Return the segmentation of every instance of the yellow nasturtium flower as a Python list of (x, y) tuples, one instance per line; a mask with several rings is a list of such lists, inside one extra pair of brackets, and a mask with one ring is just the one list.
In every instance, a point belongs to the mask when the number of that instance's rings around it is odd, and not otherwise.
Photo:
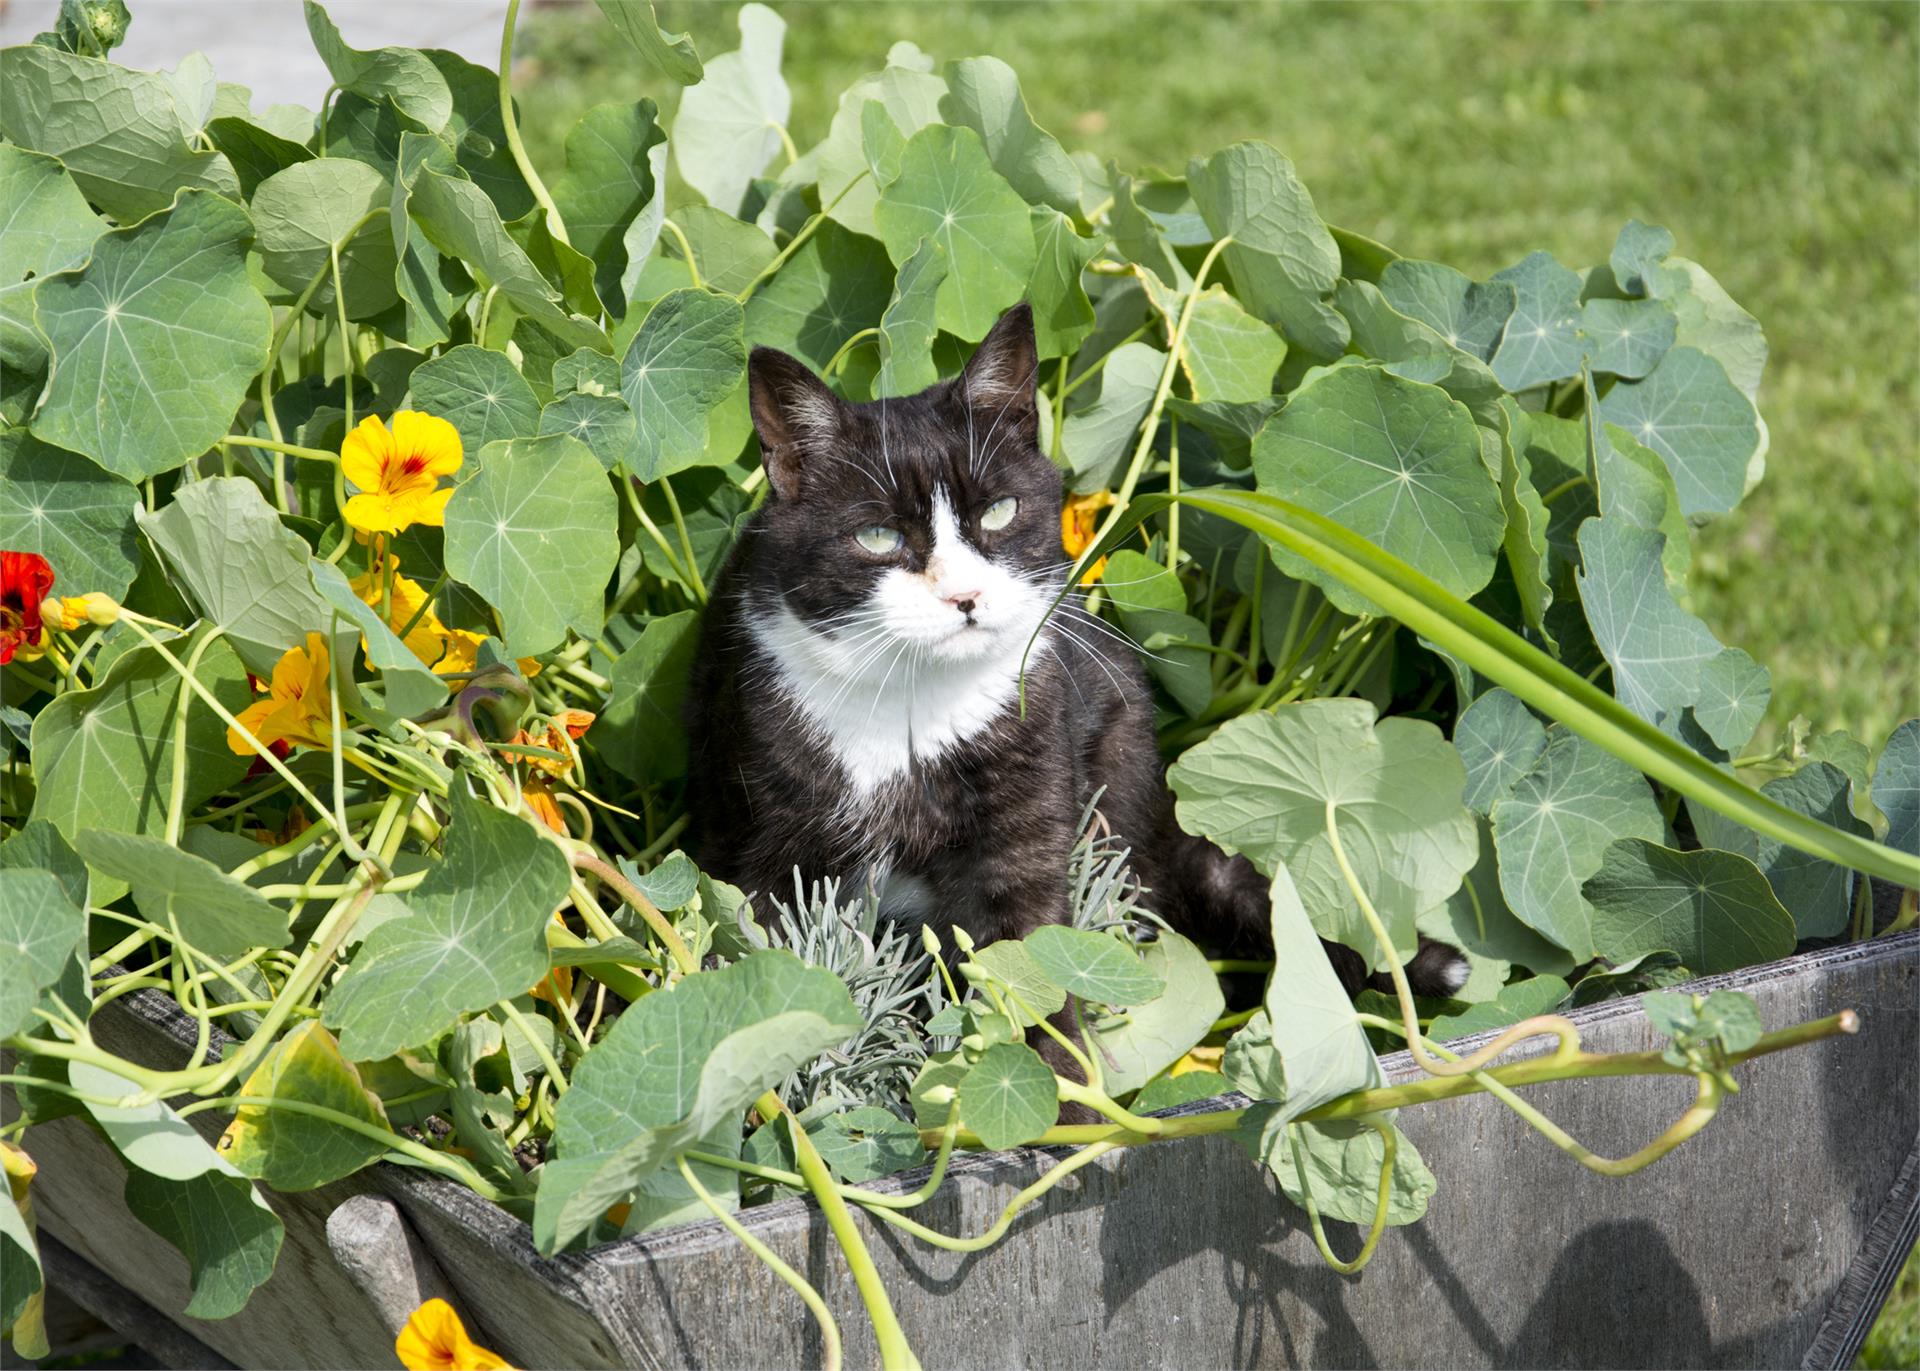
[(352, 527), (368, 533), (396, 533), (416, 523), (441, 527), (452, 487), (441, 487), (440, 478), (458, 472), (464, 459), (460, 434), (450, 422), (436, 416), (405, 410), (394, 413), (391, 432), (377, 415), (369, 415), (346, 438), (341, 447), (341, 466), (346, 479), (360, 491), (349, 499), (343, 512)]
[[(396, 635), (411, 624), (402, 642), (425, 666), (434, 667), (444, 653), (446, 629), (428, 605), (426, 591), (417, 582), (397, 573), (398, 559), (390, 556), (384, 559), (387, 567), (393, 567), (389, 627)], [(383, 570), (370, 568), (367, 572), (351, 581), (350, 588), (363, 603), (378, 611), (386, 593)]]
[[(273, 669), (269, 697), (253, 702), (237, 718), (265, 746), (283, 742), (319, 748), (328, 747), (331, 734), (330, 660), (325, 638), (320, 633), (308, 633), (305, 647), (287, 650)], [(226, 738), (231, 751), (242, 756), (253, 755), (257, 749), (237, 728), (229, 727)]]
[(473, 1343), (458, 1315), (446, 1301), (437, 1298), (426, 1301), (412, 1314), (396, 1339), (395, 1351), (402, 1364), (411, 1371), (511, 1371), (510, 1364), (495, 1353)]
[[(1069, 496), (1063, 504), (1061, 518), (1062, 544), (1068, 555), (1077, 559), (1093, 542), (1100, 522), (1100, 512), (1115, 503), (1113, 491), (1101, 490), (1090, 494)], [(1100, 578), (1106, 566), (1106, 558), (1101, 558), (1086, 569), (1081, 579), (1083, 585), (1092, 584)]]

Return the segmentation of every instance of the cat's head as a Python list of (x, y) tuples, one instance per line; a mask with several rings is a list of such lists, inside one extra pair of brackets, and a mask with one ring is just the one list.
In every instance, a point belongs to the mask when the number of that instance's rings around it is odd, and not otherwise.
[(853, 675), (865, 665), (910, 655), (918, 662), (958, 664), (1002, 658), (1025, 645), (1063, 582), (1060, 473), (1038, 448), (1037, 359), (1031, 310), (1023, 304), (1008, 312), (986, 336), (960, 375), (913, 396), (859, 404), (842, 401), (801, 362), (777, 350), (756, 348), (750, 361), (750, 399), (771, 493), (752, 530), (751, 594), (761, 613), (775, 613)]

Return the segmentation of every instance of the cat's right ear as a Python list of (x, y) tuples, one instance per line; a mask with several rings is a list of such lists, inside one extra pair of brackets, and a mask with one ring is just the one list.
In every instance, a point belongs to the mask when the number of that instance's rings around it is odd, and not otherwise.
[(774, 495), (782, 499), (794, 499), (800, 491), (807, 454), (838, 433), (843, 418), (841, 401), (803, 362), (777, 349), (756, 347), (749, 358), (750, 407), (752, 420), (761, 445), (763, 465)]

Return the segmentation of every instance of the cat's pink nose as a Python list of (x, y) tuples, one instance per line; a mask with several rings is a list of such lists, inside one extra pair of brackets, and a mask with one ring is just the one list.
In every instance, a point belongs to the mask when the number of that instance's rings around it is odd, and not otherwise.
[(983, 597), (984, 591), (977, 589), (961, 590), (942, 594), (942, 600), (963, 614), (970, 615), (974, 612), (977, 602)]

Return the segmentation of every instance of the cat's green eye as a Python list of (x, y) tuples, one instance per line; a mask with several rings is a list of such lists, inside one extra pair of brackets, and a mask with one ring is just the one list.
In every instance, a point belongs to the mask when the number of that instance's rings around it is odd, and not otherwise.
[(903, 543), (903, 537), (899, 530), (884, 526), (872, 526), (860, 530), (853, 535), (855, 540), (865, 551), (877, 555), (886, 555), (897, 551)]
[(980, 518), (980, 526), (987, 531), (998, 531), (1008, 526), (1017, 511), (1017, 500), (1013, 497), (1005, 497), (996, 501), (985, 509)]

